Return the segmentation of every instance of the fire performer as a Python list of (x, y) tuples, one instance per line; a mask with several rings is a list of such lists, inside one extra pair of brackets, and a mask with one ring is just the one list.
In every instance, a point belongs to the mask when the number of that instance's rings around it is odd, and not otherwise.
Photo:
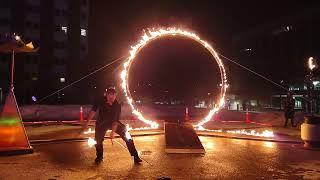
[(135, 163), (140, 163), (143, 161), (139, 157), (132, 138), (127, 130), (126, 126), (119, 121), (121, 112), (121, 106), (116, 99), (116, 90), (113, 88), (107, 88), (104, 96), (101, 100), (94, 104), (89, 114), (87, 121), (83, 125), (83, 129), (87, 129), (89, 121), (94, 117), (95, 113), (99, 110), (99, 112), (96, 123), (95, 134), (96, 146), (95, 144), (96, 150), (96, 156), (95, 163), (100, 163), (103, 159), (103, 143), (105, 134), (108, 129), (111, 129), (111, 135), (110, 133), (111, 142), (114, 137), (114, 133), (119, 134), (121, 138), (125, 141), (130, 154), (133, 158)]
[(288, 122), (288, 120), (289, 118), (291, 122), (291, 126), (294, 127), (295, 127), (294, 122), (294, 115), (295, 113), (294, 108), (295, 104), (295, 100), (294, 100), (291, 92), (288, 92), (287, 95), (284, 105), (284, 110), (285, 122), (284, 127), (286, 127)]

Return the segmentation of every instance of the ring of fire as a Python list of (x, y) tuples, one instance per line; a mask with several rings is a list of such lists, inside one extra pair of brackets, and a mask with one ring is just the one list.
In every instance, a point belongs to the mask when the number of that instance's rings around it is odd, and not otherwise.
[(194, 126), (198, 127), (202, 127), (202, 125), (211, 120), (213, 115), (224, 105), (224, 101), (227, 88), (228, 87), (226, 74), (224, 66), (221, 60), (216, 52), (209, 43), (203, 40), (197, 35), (191, 32), (180, 29), (174, 28), (169, 28), (167, 29), (157, 29), (159, 30), (152, 29), (148, 29), (137, 44), (131, 47), (130, 55), (123, 64), (123, 69), (120, 76), (122, 81), (121, 86), (128, 103), (132, 109), (132, 113), (140, 120), (149, 125), (154, 129), (158, 128), (159, 124), (154, 121), (146, 119), (140, 111), (136, 107), (130, 93), (129, 88), (128, 80), (130, 67), (134, 60), (136, 56), (143, 47), (154, 40), (158, 39), (162, 37), (174, 36), (179, 35), (195, 41), (199, 43), (209, 51), (217, 63), (219, 67), (221, 80), (220, 86), (221, 88), (219, 97), (217, 102), (213, 102), (214, 106), (204, 118)]

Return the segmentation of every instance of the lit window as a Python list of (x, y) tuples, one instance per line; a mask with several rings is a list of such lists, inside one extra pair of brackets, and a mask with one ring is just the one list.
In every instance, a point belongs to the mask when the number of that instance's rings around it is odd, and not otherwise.
[(66, 26), (62, 26), (61, 29), (61, 30), (65, 32), (66, 35), (67, 32), (67, 27)]
[(63, 77), (61, 77), (60, 80), (61, 83), (64, 83), (65, 82), (65, 78)]
[(312, 82), (314, 86), (317, 86), (320, 82), (320, 81), (314, 81)]
[(87, 36), (86, 29), (81, 29), (81, 36)]
[(38, 77), (34, 77), (36, 76), (32, 77), (33, 82), (34, 81), (37, 81), (38, 79)]

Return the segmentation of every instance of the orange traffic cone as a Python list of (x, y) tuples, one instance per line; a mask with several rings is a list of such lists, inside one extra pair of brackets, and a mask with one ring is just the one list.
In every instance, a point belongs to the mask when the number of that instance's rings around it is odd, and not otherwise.
[(83, 122), (83, 107), (81, 105), (80, 110), (80, 115), (79, 122)]
[(246, 119), (245, 121), (246, 123), (250, 123), (250, 119), (248, 109), (247, 107), (245, 115)]
[(0, 117), (0, 155), (8, 155), (21, 154), (32, 153), (33, 151), (32, 147), (30, 145), (25, 129), (23, 125), (22, 120), (16, 101), (13, 90), (11, 90), (8, 95), (5, 102), (2, 113)]
[(185, 110), (185, 114), (184, 121), (187, 122), (190, 120), (189, 111), (188, 107), (186, 107)]

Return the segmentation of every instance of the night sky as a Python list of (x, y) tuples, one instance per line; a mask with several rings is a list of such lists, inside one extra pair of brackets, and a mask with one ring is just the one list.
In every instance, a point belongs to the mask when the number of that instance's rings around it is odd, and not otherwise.
[(157, 40), (148, 45), (140, 51), (130, 69), (130, 78), (129, 76), (131, 92), (136, 89), (145, 89), (140, 86), (146, 86), (149, 90), (141, 94), (144, 95), (149, 92), (152, 96), (157, 97), (167, 91), (169, 96), (183, 99), (186, 98), (192, 94), (199, 97), (208, 94), (206, 93), (219, 94), (218, 87), (221, 79), (219, 69), (216, 62), (207, 50), (196, 42), (182, 37), (173, 37)]
[[(242, 34), (258, 27), (269, 24), (282, 18), (288, 17), (303, 13), (310, 8), (319, 7), (319, 3), (315, 1), (280, 1), (240, 1), (221, 1), (217, 2), (207, 1), (103, 1), (92, 1), (91, 14), (89, 21), (89, 69), (93, 69), (124, 55), (128, 54), (130, 47), (141, 37), (143, 30), (149, 27), (162, 27), (175, 26), (192, 30), (208, 41), (218, 51), (229, 57), (233, 58), (245, 65), (271, 78), (278, 82), (284, 78), (292, 78), (299, 77), (305, 71), (299, 70), (300, 73), (287, 76), (288, 72), (280, 71), (288, 65), (287, 61), (280, 62), (276, 58), (271, 58), (267, 61), (256, 61), (249, 58), (238, 58), (238, 52), (247, 47), (237, 47), (234, 40)], [(132, 66), (130, 84), (150, 83), (160, 89), (170, 89), (172, 93), (178, 96), (187, 96), (182, 91), (188, 89), (185, 93), (200, 94), (204, 93), (210, 89), (216, 89), (218, 73), (217, 68), (208, 54), (204, 49), (195, 43), (182, 38), (159, 40), (147, 46), (137, 57), (137, 63)], [(227, 68), (230, 81), (237, 84), (236, 89), (240, 92), (245, 92), (249, 89), (271, 93), (276, 89), (273, 85), (260, 79), (228, 62), (224, 61)], [(118, 83), (117, 65), (97, 75), (93, 80), (102, 87), (106, 84)], [(298, 62), (291, 72), (295, 72), (297, 67), (304, 68), (303, 62)], [(238, 88), (242, 82), (247, 86), (252, 84), (252, 88)], [(277, 64), (278, 68), (273, 68), (273, 64)], [(149, 94), (156, 94), (155, 90)], [(255, 58), (260, 56), (256, 53)], [(235, 90), (231, 86), (231, 91)]]

